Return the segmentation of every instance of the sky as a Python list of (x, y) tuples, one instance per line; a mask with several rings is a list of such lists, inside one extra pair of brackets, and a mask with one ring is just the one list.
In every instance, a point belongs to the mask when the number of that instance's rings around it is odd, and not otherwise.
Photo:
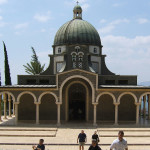
[[(150, 81), (150, 11), (150, 0), (78, 0), (83, 10), (83, 19), (91, 23), (96, 28), (100, 35), (103, 47), (103, 54), (108, 56), (106, 58), (106, 63), (109, 69), (113, 72), (120, 75), (138, 75), (138, 83)], [(52, 54), (52, 47), (55, 35), (58, 29), (66, 22), (73, 18), (73, 8), (76, 4), (76, 0), (6, 0), (0, 0), (0, 68), (2, 76), (2, 84), (4, 84), (4, 63), (3, 45), (2, 41), (4, 41), (6, 45), (8, 54), (12, 83), (17, 85), (17, 74), (26, 74), (23, 65), (30, 62), (32, 53), (31, 46), (34, 47), (42, 64), (45, 64), (45, 70), (49, 64), (49, 59), (48, 54)]]

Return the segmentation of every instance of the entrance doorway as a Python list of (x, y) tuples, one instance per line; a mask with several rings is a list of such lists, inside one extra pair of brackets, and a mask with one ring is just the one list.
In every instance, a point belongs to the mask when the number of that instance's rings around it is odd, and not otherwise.
[(69, 88), (68, 95), (69, 111), (69, 120), (84, 120), (86, 119), (85, 115), (86, 117), (86, 90), (84, 86), (78, 83), (76, 83), (70, 86), (72, 87)]

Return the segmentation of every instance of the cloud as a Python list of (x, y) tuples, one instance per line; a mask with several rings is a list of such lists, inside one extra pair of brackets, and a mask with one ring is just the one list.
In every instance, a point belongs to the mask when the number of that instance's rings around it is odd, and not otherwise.
[(139, 82), (144, 81), (150, 81), (150, 73), (149, 69), (150, 63), (149, 59), (150, 53), (150, 36), (137, 36), (134, 38), (130, 38), (122, 36), (117, 36), (110, 35), (102, 37), (102, 43), (104, 47), (103, 48), (103, 53), (107, 54), (106, 61), (109, 69), (115, 73), (125, 75), (138, 75), (138, 80)]
[(2, 37), (4, 35), (0, 33), (0, 37)]
[(34, 19), (38, 21), (39, 22), (44, 22), (42, 23), (46, 22), (51, 19), (50, 13), (51, 14), (49, 10), (46, 14), (36, 14), (34, 17)]
[(136, 21), (140, 24), (144, 24), (149, 22), (149, 20), (145, 18), (140, 18)]
[(41, 29), (41, 32), (46, 32), (46, 29)]
[(30, 23), (19, 23), (21, 24), (17, 24), (15, 27), (15, 29), (20, 29), (27, 28), (29, 24)]
[(102, 23), (106, 23), (108, 21), (104, 19), (103, 19), (101, 20), (100, 21), (101, 25)]
[(116, 25), (123, 23), (129, 23), (129, 20), (127, 19), (118, 19), (116, 20), (115, 20), (109, 23), (104, 27), (98, 30), (100, 33), (105, 33), (103, 34), (109, 33), (116, 28)]
[(9, 1), (7, 0), (0, 0), (0, 5), (3, 4), (7, 3)]
[(90, 5), (86, 3), (81, 6), (84, 11), (88, 11), (87, 10), (90, 6)]
[(1, 17), (0, 15), (0, 21), (3, 19), (2, 15)]

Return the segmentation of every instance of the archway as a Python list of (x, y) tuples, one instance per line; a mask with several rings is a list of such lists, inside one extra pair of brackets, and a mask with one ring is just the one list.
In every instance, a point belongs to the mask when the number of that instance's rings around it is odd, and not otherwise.
[(123, 121), (128, 122), (135, 122), (136, 120), (136, 106), (135, 104), (136, 100), (135, 99), (132, 95), (128, 94), (123, 94), (125, 95), (122, 95), (119, 99), (120, 104), (118, 108), (118, 121), (121, 122), (125, 122)]
[(48, 121), (51, 121), (56, 122), (57, 120), (57, 108), (56, 101), (55, 97), (51, 94), (45, 93), (47, 94), (43, 95), (40, 99), (41, 104), (39, 106), (39, 120), (42, 121), (46, 121), (46, 122), (43, 123), (45, 123)]
[(78, 83), (74, 83), (76, 84), (72, 84), (69, 89), (68, 92), (68, 104), (69, 120), (85, 120), (86, 118), (86, 91), (85, 87), (82, 84)]
[(24, 93), (26, 94), (21, 94), (23, 95), (19, 96), (18, 102), (19, 100), (18, 111), (18, 120), (36, 120), (36, 107), (34, 103), (35, 99), (34, 98), (31, 94), (27, 93)]
[(111, 95), (107, 94), (103, 94), (99, 97), (98, 101), (97, 110), (97, 120), (100, 121), (109, 123), (112, 122), (114, 123), (115, 119), (115, 105), (113, 104), (115, 100)]

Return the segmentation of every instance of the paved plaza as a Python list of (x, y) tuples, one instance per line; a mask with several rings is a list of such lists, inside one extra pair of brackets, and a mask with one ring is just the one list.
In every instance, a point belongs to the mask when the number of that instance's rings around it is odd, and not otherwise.
[(85, 148), (85, 150), (87, 150), (91, 142), (91, 137), (95, 130), (96, 131), (97, 131), (99, 135), (100, 139), (100, 145), (103, 150), (109, 150), (109, 147), (112, 142), (116, 137), (117, 139), (117, 134), (119, 130), (124, 130), (125, 134), (125, 139), (127, 139), (129, 147), (129, 150), (150, 150), (150, 128), (135, 128), (123, 127), (119, 126), (119, 128), (113, 127), (109, 127), (105, 128), (100, 126), (96, 127), (91, 126), (93, 125), (85, 124), (65, 124), (58, 128), (54, 125), (48, 126), (50, 125), (46, 125), (32, 126), (31, 124), (26, 127), (20, 126), (15, 126), (13, 125), (14, 117), (13, 118), (6, 121), (6, 120), (1, 123), (0, 130), (0, 150), (30, 150), (32, 146), (37, 144), (40, 138), (42, 138), (45, 140), (46, 150), (78, 150), (78, 144), (76, 143), (78, 134), (80, 133), (81, 129), (84, 129), (86, 134), (87, 134), (87, 142)]

